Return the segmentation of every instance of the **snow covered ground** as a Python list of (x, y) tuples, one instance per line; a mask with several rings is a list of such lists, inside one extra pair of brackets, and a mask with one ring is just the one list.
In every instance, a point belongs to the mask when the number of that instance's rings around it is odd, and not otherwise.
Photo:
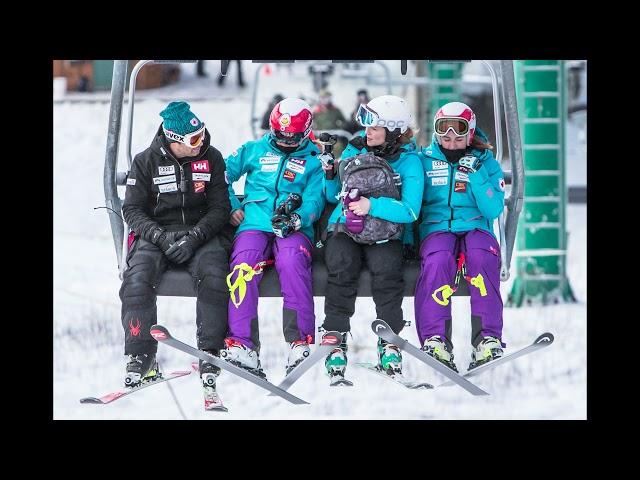
[[(219, 391), (230, 412), (226, 414), (204, 412), (198, 378), (192, 375), (144, 390), (107, 406), (79, 404), (79, 398), (107, 393), (120, 387), (125, 363), (118, 291), (120, 285), (112, 239), (106, 211), (93, 209), (104, 204), (102, 172), (104, 162), (109, 104), (64, 102), (54, 104), (54, 419), (331, 419), (586, 419), (586, 205), (568, 205), (567, 228), (569, 233), (568, 276), (578, 300), (576, 304), (505, 309), (504, 339), (508, 352), (526, 345), (546, 330), (555, 334), (555, 343), (545, 351), (519, 360), (473, 380), (492, 395), (476, 398), (456, 387), (414, 392), (378, 378), (352, 364), (357, 361), (374, 361), (376, 339), (369, 327), (376, 314), (371, 298), (359, 298), (352, 324), (348, 376), (356, 385), (352, 388), (330, 388), (322, 366), (316, 366), (291, 388), (291, 392), (312, 404), (297, 407), (275, 397), (269, 397), (259, 388), (227, 373), (218, 379)], [(215, 146), (225, 155), (251, 137), (250, 118), (251, 87), (239, 90), (232, 75), (223, 90), (215, 84), (218, 62), (208, 62), (209, 79), (195, 78), (193, 65), (183, 67), (183, 82), (163, 89), (141, 92), (136, 107), (132, 150), (134, 154), (147, 147), (161, 120), (158, 113), (170, 99), (202, 98), (191, 102), (193, 110), (208, 126)], [(281, 333), (281, 298), (262, 298), (259, 308), (263, 366), (270, 380), (277, 384), (283, 377), (287, 347)], [(195, 298), (158, 298), (159, 322), (167, 326), (177, 338), (195, 344)], [(304, 68), (296, 67), (291, 78), (284, 67), (262, 78), (257, 113), (260, 117), (274, 93), (312, 96), (311, 81)], [(457, 363), (464, 371), (471, 353), (468, 298), (454, 298), (453, 339)], [(576, 118), (567, 128), (569, 185), (573, 172), (586, 172), (586, 116)], [(359, 80), (333, 78), (330, 88), (346, 115), (352, 108), (356, 90), (364, 85)], [(192, 358), (160, 344), (157, 355), (165, 371), (188, 369)], [(405, 376), (439, 384), (444, 378), (405, 354)], [(257, 65), (245, 62), (245, 78), (251, 86)], [(401, 335), (417, 345), (416, 327), (412, 324)], [(413, 298), (404, 299), (405, 318), (413, 320)], [(323, 319), (323, 298), (315, 298), (317, 324)], [(124, 131), (120, 143), (121, 169), (125, 168)], [(372, 97), (386, 92), (385, 87), (370, 87)], [(390, 62), (392, 74), (399, 75), (399, 62)], [(503, 298), (510, 290), (511, 280), (502, 285)], [(393, 93), (404, 94), (400, 86)]]

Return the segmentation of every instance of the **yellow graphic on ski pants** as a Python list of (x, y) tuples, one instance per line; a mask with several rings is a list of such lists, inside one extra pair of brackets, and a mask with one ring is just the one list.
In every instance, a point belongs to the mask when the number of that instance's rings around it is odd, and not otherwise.
[[(262, 268), (258, 272), (248, 264), (243, 262), (235, 266), (230, 274), (227, 276), (226, 281), (229, 288), (231, 300), (237, 309), (242, 302), (246, 294), (246, 282), (252, 280), (255, 274), (262, 273)], [(238, 275), (232, 285), (231, 278), (236, 271), (238, 271)], [(238, 299), (235, 298), (236, 290), (238, 290)]]
[(487, 295), (487, 291), (486, 288), (482, 274), (479, 273), (477, 276), (469, 279), (471, 285), (474, 286), (480, 290), (480, 295), (483, 297)]
[[(449, 298), (456, 292), (447, 284), (435, 290), (432, 294), (432, 298), (440, 305), (445, 306), (449, 304)], [(442, 291), (442, 300), (437, 297), (437, 294)]]
[[(449, 298), (457, 291), (447, 284), (442, 286), (435, 290), (432, 294), (432, 298), (439, 304), (446, 307), (449, 303)], [(482, 274), (479, 274), (475, 277), (466, 277), (470, 284), (480, 290), (480, 295), (483, 297), (487, 295), (487, 291)], [(437, 294), (442, 292), (442, 299), (438, 298)]]

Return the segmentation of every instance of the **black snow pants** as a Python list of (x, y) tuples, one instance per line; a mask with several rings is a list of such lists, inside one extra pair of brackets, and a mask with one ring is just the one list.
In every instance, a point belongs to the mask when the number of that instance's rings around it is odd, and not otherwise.
[(399, 333), (404, 326), (402, 307), (404, 286), (403, 267), (403, 249), (401, 240), (394, 240), (371, 245), (358, 244), (344, 233), (329, 234), (325, 252), (325, 261), (327, 268), (327, 284), (325, 296), (325, 317), (323, 328), (328, 331), (333, 330), (345, 333), (350, 331), (350, 318), (354, 313), (358, 282), (364, 258), (371, 275), (371, 289), (377, 317), (387, 322), (395, 333)]
[[(137, 237), (127, 257), (128, 268), (124, 273), (120, 293), (122, 308), (121, 317), (125, 335), (125, 355), (151, 353), (157, 352), (157, 342), (151, 336), (149, 332), (151, 326), (157, 323), (156, 289), (165, 270), (176, 265), (168, 261), (159, 247)], [(228, 326), (227, 314), (229, 295), (226, 281), (231, 243), (227, 238), (221, 235), (217, 235), (196, 250), (192, 258), (184, 264), (192, 277), (197, 295), (196, 308), (197, 344), (199, 349), (218, 351), (222, 347)]]

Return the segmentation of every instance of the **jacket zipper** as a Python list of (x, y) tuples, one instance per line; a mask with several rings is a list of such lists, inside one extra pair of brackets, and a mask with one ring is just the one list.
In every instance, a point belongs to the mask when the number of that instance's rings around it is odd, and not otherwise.
[(282, 171), (282, 167), (284, 166), (289, 155), (290, 154), (285, 154), (283, 160), (279, 166), (278, 172), (277, 174), (275, 188), (276, 194), (274, 199), (273, 210), (274, 211), (276, 210), (277, 198), (278, 200), (279, 192), (278, 185), (280, 181), (280, 175)]
[(451, 231), (451, 225), (453, 218), (453, 209), (451, 205), (451, 199), (453, 188), (453, 175), (455, 171), (455, 168), (453, 164), (451, 164), (451, 169), (449, 175), (449, 186), (448, 205), (450, 209), (450, 218), (448, 222), (448, 231)]

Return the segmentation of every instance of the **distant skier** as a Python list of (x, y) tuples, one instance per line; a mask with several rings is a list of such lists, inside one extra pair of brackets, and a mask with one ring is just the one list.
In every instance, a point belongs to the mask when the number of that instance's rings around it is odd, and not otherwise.
[[(210, 135), (203, 122), (192, 112), (187, 102), (171, 102), (160, 114), (163, 120), (150, 146), (134, 158), (127, 181), (126, 194), (122, 210), (124, 218), (132, 231), (129, 237), (130, 247), (120, 293), (122, 304), (122, 322), (125, 334), (125, 354), (130, 356), (126, 369), (125, 385), (134, 386), (158, 374), (156, 358), (157, 344), (148, 331), (152, 325), (157, 323), (156, 288), (164, 271), (176, 265), (184, 265), (191, 274), (197, 295), (196, 318), (198, 348), (218, 356), (227, 328), (227, 304), (229, 296), (225, 280), (231, 243), (232, 230), (228, 224), (230, 206), (225, 179), (225, 165), (221, 153), (210, 144)], [(219, 372), (219, 368), (201, 361), (199, 374), (209, 376), (209, 386)]]
[[(358, 283), (364, 258), (371, 273), (371, 288), (377, 317), (386, 321), (397, 334), (404, 328), (402, 308), (404, 286), (403, 273), (403, 243), (404, 225), (417, 220), (424, 186), (423, 171), (413, 138), (412, 117), (408, 104), (404, 99), (391, 95), (383, 95), (361, 105), (355, 117), (364, 130), (348, 143), (337, 170), (341, 174), (325, 180), (324, 189), (327, 202), (338, 203), (328, 222), (328, 236), (325, 255), (328, 274), (325, 301), (324, 329), (343, 332), (343, 344), (332, 351), (324, 363), (333, 382), (342, 380), (347, 364), (347, 334), (350, 330), (350, 318), (354, 314)], [(402, 373), (402, 357), (398, 347), (380, 339), (378, 343), (378, 367), (390, 375)], [(331, 167), (327, 166), (326, 171), (331, 174)]]
[(462, 102), (451, 102), (441, 107), (435, 114), (433, 139), (429, 146), (422, 149), (421, 156), (426, 175), (422, 209), (422, 222), (419, 227), (421, 268), (415, 291), (415, 311), (418, 336), (423, 350), (456, 371), (452, 350), (451, 335), (451, 296), (454, 292), (462, 275), (469, 281), (473, 347), (471, 368), (501, 356), (505, 345), (501, 343), (503, 322), (503, 304), (500, 293), (500, 249), (493, 231), (493, 222), (504, 209), (504, 175), (492, 152), (492, 147), (484, 133), (476, 127), (476, 117), (471, 108)]
[[(310, 353), (309, 345), (315, 342), (315, 321), (312, 282), (313, 223), (321, 216), (325, 204), (322, 194), (323, 171), (318, 156), (319, 150), (311, 140), (312, 113), (308, 103), (296, 98), (285, 98), (274, 106), (270, 116), (270, 131), (259, 140), (247, 142), (225, 159), (232, 207), (231, 224), (239, 227), (234, 241), (228, 280), (231, 296), (229, 303), (229, 336), (225, 339), (226, 349), (220, 353), (224, 358), (263, 377), (259, 356), (260, 347), (257, 311), (259, 296), (258, 286), (262, 278), (262, 266), (273, 259), (279, 276), (283, 298), (283, 333), (289, 348), (286, 371), (290, 371)], [(245, 198), (240, 204), (230, 184), (247, 174), (244, 188)]]

